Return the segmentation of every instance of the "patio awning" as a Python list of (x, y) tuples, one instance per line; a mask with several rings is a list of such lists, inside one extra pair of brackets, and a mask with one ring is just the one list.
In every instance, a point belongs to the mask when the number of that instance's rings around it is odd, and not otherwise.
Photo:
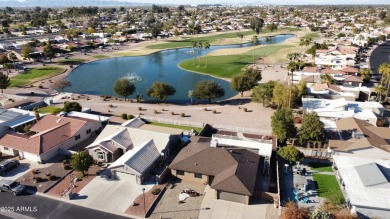
[(23, 118), (9, 123), (5, 126), (12, 128), (12, 129), (19, 126), (35, 120), (36, 119), (35, 116), (33, 116), (29, 115), (29, 116)]

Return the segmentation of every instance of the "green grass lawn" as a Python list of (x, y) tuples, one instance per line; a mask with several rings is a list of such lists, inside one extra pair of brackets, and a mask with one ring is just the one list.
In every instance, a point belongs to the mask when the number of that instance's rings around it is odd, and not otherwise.
[[(236, 33), (241, 33), (245, 36), (249, 35), (253, 35), (255, 33), (252, 31), (243, 31), (241, 32), (237, 32), (225, 33), (209, 36), (205, 36), (199, 35), (199, 37), (192, 37), (184, 40), (176, 41), (172, 41), (170, 42), (147, 46), (147, 48), (152, 49), (166, 49), (175, 48), (188, 47), (192, 47), (192, 41), (205, 42), (207, 42), (212, 43), (217, 41), (218, 40), (226, 38), (234, 38), (238, 37)], [(297, 28), (285, 27), (287, 28), (281, 28), (277, 31), (289, 31), (293, 32), (295, 31), (299, 31), (299, 29)], [(269, 33), (271, 32), (267, 29), (262, 29), (261, 34)]]
[(300, 38), (304, 39), (308, 39), (309, 38), (314, 39), (319, 37), (321, 36), (317, 33), (309, 33), (304, 36)]
[(102, 59), (109, 58), (109, 56), (105, 55), (100, 55), (102, 54), (98, 55), (95, 55), (91, 57), (98, 59)]
[[(183, 69), (191, 71), (199, 72), (212, 75), (217, 77), (230, 78), (236, 75), (241, 73), (243, 68), (247, 65), (253, 63), (253, 50), (252, 50), (240, 55), (209, 56), (201, 57), (200, 66), (197, 60), (195, 63), (193, 59), (182, 62), (178, 65)], [(294, 46), (279, 44), (273, 44), (269, 45), (255, 49), (255, 57), (257, 60), (261, 57), (271, 56), (276, 53), (282, 49), (293, 47)]]
[(39, 113), (43, 113), (58, 114), (60, 112), (61, 112), (62, 109), (54, 106), (45, 106), (47, 107), (43, 107), (38, 109)]
[(323, 163), (313, 162), (309, 162), (309, 165), (312, 170), (318, 171), (329, 172), (333, 172), (332, 165), (328, 163)]
[(313, 178), (316, 183), (317, 190), (319, 198), (320, 197), (322, 197), (327, 199), (332, 203), (336, 205), (339, 205), (344, 203), (345, 201), (342, 193), (336, 178), (334, 175), (317, 174), (313, 174)]
[(23, 86), (32, 83), (36, 81), (42, 80), (46, 78), (48, 78), (63, 72), (64, 69), (59, 67), (53, 66), (44, 66), (46, 67), (42, 67), (29, 70), (26, 73), (20, 74), (10, 79), (11, 81), (10, 87), (21, 86)]
[(149, 123), (151, 125), (161, 126), (166, 127), (180, 129), (186, 130), (190, 130), (192, 129), (198, 132), (198, 133), (203, 129), (201, 128), (186, 126), (176, 125), (163, 123), (153, 122)]
[(227, 33), (210, 36), (205, 36), (199, 35), (199, 37), (192, 37), (184, 40), (176, 41), (172, 41), (170, 42), (147, 46), (147, 48), (152, 49), (165, 49), (174, 48), (187, 47), (191, 47), (192, 45), (192, 41), (203, 42), (207, 42), (211, 43), (224, 38), (233, 38), (237, 37), (237, 33), (241, 33), (245, 36), (254, 34), (254, 32), (252, 31), (245, 31), (241, 32)]
[(86, 61), (88, 60), (77, 58), (68, 58), (70, 59), (65, 59), (58, 61), (58, 64), (65, 65), (77, 65), (85, 62)]

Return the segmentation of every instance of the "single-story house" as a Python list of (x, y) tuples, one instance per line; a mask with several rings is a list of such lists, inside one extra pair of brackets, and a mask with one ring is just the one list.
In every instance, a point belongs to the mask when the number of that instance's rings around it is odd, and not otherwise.
[(390, 174), (389, 153), (381, 151), (383, 152), (374, 157), (363, 155), (350, 154), (334, 155), (333, 157), (336, 174), (337, 179), (344, 191), (346, 202), (349, 209), (360, 218), (378, 218), (382, 219), (389, 218), (390, 212), (389, 204), (390, 188)]
[(251, 198), (254, 194), (259, 165), (261, 162), (261, 156), (247, 149), (227, 149), (223, 147), (210, 147), (211, 142), (211, 138), (193, 136), (189, 145), (182, 149), (169, 166), (172, 175), (182, 180), (200, 183), (209, 185), (215, 192), (214, 197), (218, 199), (236, 202), (248, 205)]
[(139, 146), (150, 140), (153, 140), (160, 154), (164, 154), (163, 159), (170, 155), (170, 149), (177, 143), (181, 136), (183, 130), (161, 127), (148, 125), (144, 125), (138, 128), (115, 125), (107, 125), (102, 131), (95, 141), (87, 147), (91, 156), (96, 160), (109, 163), (116, 161), (117, 159), (128, 151)]
[(160, 159), (160, 154), (153, 140), (149, 140), (149, 141), (134, 148), (130, 150), (123, 155), (108, 167), (116, 177), (120, 179), (122, 174), (130, 175), (134, 177), (137, 184), (141, 184), (147, 179), (149, 171), (155, 166), (155, 163)]
[(3, 153), (15, 156), (42, 163), (52, 158), (61, 153), (62, 150), (66, 150), (75, 145), (89, 138), (94, 132), (99, 131), (102, 126), (100, 122), (83, 118), (57, 116), (53, 115), (46, 115), (30, 128), (30, 132), (23, 134), (13, 132), (4, 136), (0, 140), (0, 149)]

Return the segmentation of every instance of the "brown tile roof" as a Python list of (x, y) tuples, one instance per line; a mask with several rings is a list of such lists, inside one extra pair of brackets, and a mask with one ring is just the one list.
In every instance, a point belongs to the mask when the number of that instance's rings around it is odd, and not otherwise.
[(82, 127), (89, 121), (93, 121), (92, 120), (82, 119), (83, 118), (69, 117), (61, 117), (54, 115), (46, 115), (46, 116), (42, 118), (39, 122), (32, 126), (30, 130), (36, 132), (41, 132), (62, 125), (60, 124), (70, 123), (71, 133), (71, 135), (73, 135)]
[(341, 70), (342, 71), (346, 73), (358, 73), (359, 71), (359, 69), (352, 67), (346, 67)]
[(361, 78), (353, 75), (347, 75), (349, 76), (345, 76), (344, 82), (357, 82), (362, 83), (363, 81)]
[(191, 137), (191, 142), (187, 147), (183, 148), (173, 161), (170, 166), (171, 169), (182, 170), (188, 172), (204, 174), (215, 177), (210, 188), (240, 194), (249, 195), (253, 194), (256, 181), (256, 177), (259, 164), (260, 156), (248, 150), (242, 149), (227, 149), (219, 147), (210, 147), (210, 141), (203, 140), (211, 138)]
[(329, 68), (323, 68), (325, 69), (321, 69), (320, 73), (323, 74), (344, 74), (346, 73), (340, 70), (336, 70)]
[(317, 67), (304, 67), (303, 72), (307, 72), (314, 73), (318, 72), (318, 71)]
[(30, 130), (33, 131), (38, 132), (37, 134), (30, 136), (18, 134), (8, 134), (0, 139), (0, 145), (18, 150), (27, 152), (38, 155), (42, 154), (52, 149), (71, 138), (83, 127), (86, 122), (72, 118), (73, 119), (51, 115), (47, 115), (37, 122)]
[(358, 48), (353, 46), (340, 46), (335, 49), (343, 54), (356, 54), (358, 50)]
[(336, 85), (325, 83), (321, 83), (323, 84), (317, 84), (313, 86), (312, 85), (312, 89), (315, 91), (330, 90), (331, 90), (339, 92), (342, 92), (342, 90)]
[[(349, 150), (352, 148), (359, 148), (363, 147), (372, 146), (385, 150), (388, 148), (390, 137), (390, 129), (382, 127), (377, 127), (365, 121), (354, 118), (345, 118), (338, 120), (335, 122), (340, 133), (341, 132), (348, 132), (352, 133), (353, 130), (355, 130), (359, 133), (363, 134), (364, 138), (359, 139), (355, 139), (351, 136), (344, 139), (348, 141), (353, 143), (346, 148)], [(339, 142), (337, 143), (332, 141), (329, 145), (334, 147), (338, 144), (343, 144)]]

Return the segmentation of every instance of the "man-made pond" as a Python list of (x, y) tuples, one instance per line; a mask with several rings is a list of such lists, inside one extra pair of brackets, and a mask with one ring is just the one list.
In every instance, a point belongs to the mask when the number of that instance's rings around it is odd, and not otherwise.
[[(138, 93), (143, 95), (145, 100), (151, 100), (146, 94), (146, 89), (151, 86), (153, 82), (160, 81), (166, 81), (176, 89), (176, 94), (168, 98), (169, 101), (178, 103), (189, 102), (188, 91), (193, 90), (196, 84), (202, 80), (213, 80), (220, 84), (225, 90), (225, 96), (219, 100), (233, 97), (238, 93), (231, 89), (229, 82), (210, 76), (186, 71), (179, 68), (177, 64), (185, 60), (194, 59), (193, 48), (181, 48), (177, 49), (165, 50), (144, 56), (112, 58), (84, 64), (73, 70), (67, 78), (72, 83), (72, 87), (65, 89), (65, 91), (69, 92), (96, 95), (105, 95), (114, 96), (113, 87), (116, 80), (123, 77), (128, 77), (134, 79), (136, 87), (136, 91), (130, 98), (134, 98)], [(247, 47), (253, 45), (250, 43), (243, 43), (245, 44), (218, 46), (211, 46), (207, 53), (219, 49), (236, 48)], [(274, 44), (282, 42), (287, 39), (294, 37), (296, 35), (288, 34), (273, 36), (268, 44)], [(260, 37), (259, 41), (263, 43), (264, 39)], [(207, 54), (204, 51), (202, 55)]]

